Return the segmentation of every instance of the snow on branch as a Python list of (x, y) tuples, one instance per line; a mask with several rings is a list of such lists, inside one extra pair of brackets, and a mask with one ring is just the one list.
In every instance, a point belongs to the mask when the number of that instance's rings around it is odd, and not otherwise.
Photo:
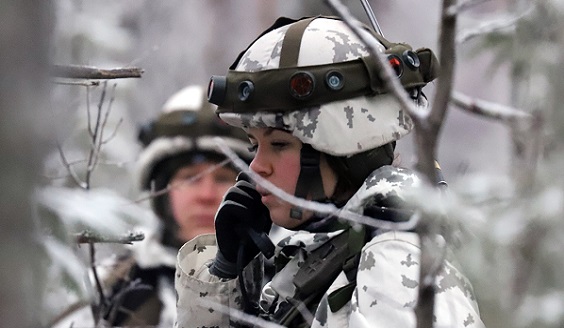
[(90, 66), (72, 65), (53, 65), (51, 71), (51, 75), (55, 77), (78, 79), (110, 79), (133, 78), (140, 78), (144, 72), (144, 70), (136, 67), (126, 68), (102, 69)]
[(489, 34), (495, 32), (499, 32), (504, 31), (508, 33), (514, 31), (518, 21), (531, 14), (534, 8), (535, 7), (531, 6), (522, 13), (508, 18), (482, 22), (480, 23), (474, 28), (461, 31), (456, 38), (456, 43), (461, 44), (479, 36)]
[(115, 237), (106, 237), (88, 230), (85, 230), (75, 235), (75, 239), (78, 244), (104, 243), (127, 244), (132, 244), (133, 242), (140, 241), (144, 240), (145, 236), (142, 232), (130, 232), (124, 235)]
[(532, 115), (523, 111), (510, 107), (478, 99), (474, 99), (460, 92), (453, 92), (451, 96), (451, 100), (454, 105), (463, 110), (470, 113), (477, 114), (481, 116), (506, 122), (511, 122), (522, 119), (524, 120), (528, 120), (532, 119)]

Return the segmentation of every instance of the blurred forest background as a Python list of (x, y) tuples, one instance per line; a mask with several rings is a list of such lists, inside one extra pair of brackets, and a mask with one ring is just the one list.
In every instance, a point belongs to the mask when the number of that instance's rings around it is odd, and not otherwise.
[[(156, 116), (169, 96), (188, 84), (207, 84), (210, 75), (224, 75), (236, 56), (279, 16), (297, 17), (332, 13), (321, 0), (102, 0), (0, 1), (0, 45), (1, 175), (0, 319), (4, 327), (43, 327), (75, 300), (91, 298), (92, 290), (83, 282), (89, 264), (85, 249), (73, 244), (72, 234), (85, 227), (107, 234), (126, 234), (134, 226), (152, 221), (147, 202), (133, 203), (141, 197), (133, 179), (133, 167), (141, 146), (136, 141), (138, 127)], [(487, 118), (450, 106), (436, 152), (454, 199), (447, 212), (452, 219), (466, 220), (474, 237), (459, 249), (460, 260), (474, 286), (487, 327), (562, 327), (564, 323), (563, 227), (562, 139), (564, 135), (562, 109), (564, 36), (562, 5), (559, 0), (470, 0), (460, 1), (454, 90), (471, 97), (532, 113), (538, 123), (530, 134), (503, 120)], [(385, 37), (394, 42), (407, 42), (415, 48), (428, 47), (438, 51), (442, 0), (370, 0)], [(65, 81), (52, 77), (52, 65), (86, 65), (101, 68), (139, 68), (144, 71), (140, 78), (111, 79), (94, 86), (87, 81)], [(409, 136), (398, 144), (404, 166), (414, 163), (414, 142)], [(95, 142), (88, 128), (97, 113), (104, 122), (103, 133)], [(343, 1), (359, 20), (369, 23), (359, 0)], [(435, 83), (425, 89), (432, 102)], [(94, 150), (96, 165), (88, 164)]]

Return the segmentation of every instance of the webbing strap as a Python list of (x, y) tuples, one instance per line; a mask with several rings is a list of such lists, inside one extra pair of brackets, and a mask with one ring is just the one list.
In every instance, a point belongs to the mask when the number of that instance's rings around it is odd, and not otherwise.
[[(320, 202), (325, 200), (326, 196), (323, 188), (323, 184), (320, 169), (320, 152), (316, 150), (309, 144), (303, 144), (300, 153), (300, 173), (298, 178), (294, 195), (297, 197), (305, 199), (311, 191), (311, 200)], [(291, 218), (302, 219), (302, 210), (298, 207), (292, 207), (290, 214)]]
[[(350, 227), (346, 231), (326, 243), (311, 253), (295, 275), (294, 280), (294, 284), (299, 294), (303, 298), (315, 294), (319, 295), (324, 293), (341, 271), (344, 271), (350, 281), (355, 282), (356, 273), (360, 252), (365, 243), (365, 234), (366, 232), (364, 228), (357, 229)], [(349, 273), (353, 273), (353, 276), (349, 277)]]
[(312, 17), (310, 18), (301, 20), (295, 23), (289, 27), (284, 37), (281, 50), (279, 67), (294, 67), (298, 65), (298, 60), (302, 37), (306, 28), (316, 17)]
[(345, 305), (351, 300), (353, 292), (356, 287), (356, 281), (353, 281), (348, 284), (338, 289), (331, 293), (328, 297), (328, 303), (330, 310), (334, 313), (341, 309)]
[(356, 277), (358, 269), (358, 265), (360, 260), (360, 253), (366, 241), (366, 231), (363, 225), (360, 229), (350, 228), (348, 230), (348, 255), (342, 266), (342, 270), (346, 275), (349, 282), (348, 284), (334, 291), (328, 295), (328, 303), (330, 308), (333, 313), (336, 312), (346, 305), (351, 298), (356, 286)]

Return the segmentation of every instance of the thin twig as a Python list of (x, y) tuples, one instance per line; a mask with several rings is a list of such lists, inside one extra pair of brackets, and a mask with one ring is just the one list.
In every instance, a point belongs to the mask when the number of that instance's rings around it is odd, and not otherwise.
[(100, 85), (100, 81), (83, 80), (84, 81), (76, 80), (75, 80), (55, 79), (54, 78), (53, 83), (63, 85), (73, 85), (89, 87), (90, 86), (98, 86)]
[(291, 195), (276, 186), (256, 173), (249, 169), (249, 167), (234, 151), (230, 149), (220, 137), (216, 137), (215, 140), (221, 152), (227, 156), (238, 169), (248, 174), (251, 179), (277, 197), (286, 202), (303, 209), (314, 211), (320, 214), (324, 214), (333, 215), (342, 219), (372, 227), (388, 230), (412, 230), (417, 226), (420, 220), (420, 216), (419, 212), (415, 212), (407, 222), (394, 222), (382, 220), (371, 217), (365, 216), (346, 210), (337, 208), (334, 204), (326, 203), (322, 203), (311, 201)]
[(474, 99), (460, 92), (453, 92), (451, 96), (451, 100), (454, 105), (463, 110), (470, 113), (479, 115), (488, 118), (508, 122), (512, 122), (516, 120), (529, 120), (533, 118), (530, 114), (515, 108), (478, 99)]
[(97, 108), (96, 121), (93, 128), (89, 127), (89, 130), (92, 132), (91, 137), (91, 146), (88, 158), (85, 181), (87, 185), (87, 189), (89, 189), (91, 175), (94, 169), (96, 159), (98, 155), (99, 149), (99, 141), (98, 143), (100, 133), (101, 121), (103, 106), (105, 99), (107, 88), (107, 81), (105, 81), (103, 88)]
[[(117, 84), (114, 84), (111, 92), (111, 96), (103, 119), (99, 131), (99, 137), (97, 140), (93, 165), (91, 166), (93, 171), (97, 166), (100, 156), (102, 146), (107, 142), (104, 142), (104, 133), (106, 129), (107, 124), (109, 120), (109, 117), (115, 97), (115, 91)], [(115, 128), (119, 127), (119, 123)], [(116, 132), (116, 130), (113, 131)], [(111, 140), (111, 135), (110, 138)]]
[(488, 21), (480, 23), (477, 27), (459, 32), (456, 41), (457, 44), (461, 44), (470, 40), (476, 37), (496, 32), (506, 31), (508, 33), (512, 32), (515, 30), (517, 22), (533, 12), (533, 8), (531, 5), (526, 11), (519, 15), (512, 17), (504, 19), (492, 21)]
[[(106, 140), (102, 140), (101, 143), (102, 145), (106, 144), (114, 138), (116, 137), (117, 133), (117, 132), (119, 128), (123, 122), (123, 118), (120, 118), (111, 134)], [(99, 164), (97, 161), (97, 165)]]
[(56, 142), (57, 144), (57, 148), (59, 152), (61, 160), (65, 168), (66, 168), (76, 185), (83, 189), (87, 189), (85, 183), (81, 180), (73, 169), (71, 164), (67, 160), (61, 145), (57, 138)]
[(102, 69), (90, 66), (72, 65), (52, 65), (51, 75), (57, 77), (80, 79), (109, 79), (132, 78), (140, 78), (144, 72), (144, 70), (136, 67), (128, 68)]
[(147, 200), (157, 197), (161, 196), (168, 193), (172, 190), (180, 187), (186, 184), (190, 184), (206, 175), (211, 173), (216, 170), (228, 164), (231, 160), (228, 158), (221, 162), (212, 166), (196, 175), (185, 180), (181, 182), (176, 183), (173, 185), (169, 184), (163, 189), (157, 191), (152, 189), (148, 196), (139, 198), (133, 203), (140, 203)]
[(93, 274), (97, 289), (99, 293), (100, 297), (100, 301), (98, 306), (99, 312), (94, 314), (95, 323), (97, 324), (101, 317), (101, 311), (106, 303), (106, 297), (101, 283), (99, 277), (95, 263), (95, 248), (94, 243), (88, 243), (89, 247), (90, 257), (90, 266)]
[(104, 118), (102, 121), (100, 132), (100, 143), (103, 143), (104, 138), (103, 137), (104, 132), (107, 124), (114, 100), (115, 100), (115, 92), (117, 84), (114, 84), (112, 90), (111, 96), (105, 113)]
[(91, 124), (91, 118), (90, 99), (90, 87), (87, 87), (86, 90), (86, 99), (87, 119), (87, 129), (91, 138), (94, 134)]
[(456, 11), (457, 14), (459, 14), (463, 11), (467, 10), (487, 2), (493, 1), (491, 0), (465, 0), (467, 1), (463, 1), (456, 5), (452, 7), (452, 10)]

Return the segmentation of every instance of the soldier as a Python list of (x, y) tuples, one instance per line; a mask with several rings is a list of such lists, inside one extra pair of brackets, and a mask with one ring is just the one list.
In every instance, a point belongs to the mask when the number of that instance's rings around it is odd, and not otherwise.
[(248, 149), (248, 139), (242, 130), (231, 127), (220, 120), (214, 113), (215, 105), (208, 103), (203, 86), (191, 85), (175, 93), (165, 104), (159, 117), (141, 128), (138, 139), (145, 147), (139, 157), (136, 175), (141, 188), (151, 193), (151, 207), (162, 223), (156, 231), (145, 231), (145, 240), (132, 246), (133, 256), (121, 262), (122, 278), (113, 283), (114, 294), (111, 299), (112, 304), (105, 316), (106, 321), (113, 326), (140, 326), (157, 325), (170, 328), (174, 323), (175, 303), (173, 284), (175, 258), (180, 245), (198, 235), (214, 232), (214, 217), (224, 194), (235, 182), (237, 171), (235, 167), (226, 164), (225, 157), (217, 147), (214, 137), (222, 137), (229, 147), (246, 161), (250, 161), (252, 154)]
[[(256, 154), (249, 169), (288, 194), (322, 203), (330, 203), (341, 209), (392, 222), (407, 221), (412, 214), (404, 200), (407, 188), (419, 183), (417, 176), (409, 170), (393, 166), (395, 141), (411, 131), (413, 124), (396, 99), (384, 88), (375, 68), (375, 60), (340, 18), (319, 16), (294, 20), (282, 17), (242, 52), (225, 77), (212, 76), (208, 92), (209, 101), (219, 106), (217, 112), (226, 123), (243, 128), (247, 133)], [(355, 226), (335, 216), (306, 211), (276, 196), (275, 192), (261, 184), (256, 185), (245, 175), (240, 175), (236, 184), (227, 193), (215, 217), (216, 235), (200, 236), (186, 243), (179, 251), (175, 283), (177, 294), (177, 327), (237, 327), (242, 325), (240, 313), (290, 327), (416, 327), (414, 309), (417, 303), (420, 250), (418, 236), (415, 232)], [(445, 261), (436, 279), (434, 324), (438, 327), (483, 327), (471, 286), (450, 261)], [(422, 87), (435, 78), (438, 67), (436, 56), (428, 49), (413, 50), (409, 45), (389, 42), (365, 27), (364, 33), (371, 34), (380, 42), (380, 51), (388, 57), (409, 96), (417, 106), (428, 106)], [(259, 286), (262, 257), (258, 254), (271, 255), (264, 237), (273, 223), (296, 232), (279, 242), (274, 251), (275, 275), (264, 285)]]

